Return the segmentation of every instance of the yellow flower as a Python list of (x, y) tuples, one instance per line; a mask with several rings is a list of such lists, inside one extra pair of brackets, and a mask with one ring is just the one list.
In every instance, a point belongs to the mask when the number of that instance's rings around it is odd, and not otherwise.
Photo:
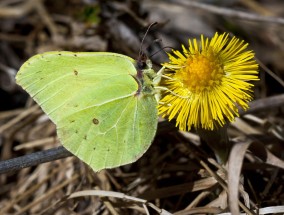
[(167, 116), (171, 120), (176, 117), (176, 125), (182, 130), (189, 130), (193, 127), (211, 130), (219, 128), (229, 121), (233, 121), (236, 116), (239, 116), (238, 111), (238, 106), (245, 110), (248, 109), (248, 102), (252, 100), (252, 87), (255, 86), (247, 81), (258, 81), (258, 65), (254, 59), (254, 52), (246, 50), (248, 44), (234, 37), (231, 39), (228, 38), (228, 33), (224, 33), (219, 36), (217, 32), (211, 40), (202, 36), (200, 42), (195, 39), (189, 41), (189, 48), (182, 47), (184, 53), (174, 50), (173, 55), (169, 54), (169, 63), (164, 64), (165, 68), (171, 71), (166, 74), (167, 78), (163, 81), (168, 91), (162, 95), (159, 106), (159, 112), (163, 117)]

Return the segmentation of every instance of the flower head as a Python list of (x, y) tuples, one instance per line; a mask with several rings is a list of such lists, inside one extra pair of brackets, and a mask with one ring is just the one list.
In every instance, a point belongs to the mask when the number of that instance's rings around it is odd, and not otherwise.
[(189, 49), (182, 46), (183, 52), (174, 50), (173, 55), (169, 54), (169, 63), (164, 64), (165, 68), (171, 71), (166, 74), (167, 78), (164, 82), (168, 91), (162, 95), (159, 106), (159, 113), (169, 118), (169, 121), (176, 117), (176, 124), (182, 130), (188, 130), (192, 127), (212, 130), (224, 125), (228, 121), (233, 121), (236, 116), (239, 116), (238, 111), (238, 106), (245, 110), (248, 109), (248, 102), (252, 100), (252, 90), (253, 84), (247, 81), (258, 81), (258, 65), (254, 59), (254, 52), (246, 50), (248, 44), (243, 41), (236, 38), (229, 39), (227, 32), (220, 35), (217, 32), (211, 40), (202, 36), (200, 41), (194, 40), (189, 40)]

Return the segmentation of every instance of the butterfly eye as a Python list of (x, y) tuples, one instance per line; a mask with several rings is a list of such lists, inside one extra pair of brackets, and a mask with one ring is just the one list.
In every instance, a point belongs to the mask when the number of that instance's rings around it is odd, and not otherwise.
[(142, 70), (146, 68), (147, 65), (145, 61), (137, 61), (137, 68), (138, 70)]

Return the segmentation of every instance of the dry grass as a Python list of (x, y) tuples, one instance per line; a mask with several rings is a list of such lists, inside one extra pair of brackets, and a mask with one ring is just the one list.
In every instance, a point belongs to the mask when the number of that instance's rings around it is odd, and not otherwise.
[[(255, 92), (256, 101), (252, 102), (252, 107), (248, 114), (244, 115), (229, 127), (230, 138), (234, 145), (227, 165), (221, 166), (216, 162), (213, 154), (207, 146), (200, 142), (199, 137), (193, 132), (179, 132), (173, 125), (161, 120), (156, 138), (150, 148), (141, 159), (130, 165), (95, 173), (75, 157), (69, 157), (6, 173), (0, 175), (0, 214), (139, 214), (173, 214), (177, 215), (194, 214), (239, 214), (239, 210), (248, 214), (284, 214), (284, 108), (283, 85), (284, 70), (283, 55), (283, 24), (279, 18), (274, 23), (272, 17), (279, 17), (278, 7), (284, 6), (282, 2), (274, 0), (269, 6), (265, 0), (262, 5), (255, 1), (238, 1), (228, 7), (236, 12), (241, 7), (244, 11), (258, 13), (258, 19), (246, 21), (246, 17), (238, 19), (227, 16), (214, 15), (214, 11), (198, 8), (203, 21), (213, 29), (229, 31), (248, 39), (258, 58), (265, 67), (259, 71), (261, 80), (257, 85)], [(154, 12), (149, 5), (153, 4), (157, 7), (167, 4), (181, 4), (182, 1), (146, 2), (144, 7), (142, 3), (112, 2), (89, 5), (88, 9), (93, 8), (92, 19), (86, 15), (86, 4), (79, 0), (65, 1), (40, 1), (36, 0), (18, 1), (7, 1), (0, 2), (0, 89), (9, 96), (0, 95), (0, 160), (6, 160), (28, 154), (60, 146), (56, 133), (55, 126), (15, 83), (14, 76), (17, 70), (24, 60), (38, 52), (50, 50), (97, 51), (112, 51), (127, 54), (133, 57), (138, 53), (140, 34), (150, 22), (147, 18)], [(174, 17), (160, 17), (159, 27), (147, 37), (149, 43), (156, 37), (161, 37), (173, 44), (177, 44), (191, 33), (180, 31), (173, 34), (167, 27), (167, 21)], [(154, 63), (160, 63), (166, 58), (161, 52), (153, 58)], [(268, 15), (272, 21), (260, 21)], [(100, 21), (95, 11), (100, 8)], [(161, 49), (156, 44), (151, 52)], [(272, 71), (278, 82), (269, 76)], [(149, 14), (141, 13), (141, 6)], [(266, 29), (259, 34), (259, 28)], [(181, 9), (179, 16), (183, 16)], [(179, 8), (188, 7), (183, 5)]]

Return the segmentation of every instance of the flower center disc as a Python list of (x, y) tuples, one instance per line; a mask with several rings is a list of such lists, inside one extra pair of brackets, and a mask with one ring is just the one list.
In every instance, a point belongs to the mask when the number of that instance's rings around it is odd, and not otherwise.
[(204, 90), (211, 90), (214, 86), (218, 86), (221, 82), (223, 75), (224, 77), (224, 72), (223, 67), (218, 58), (213, 53), (208, 51), (204, 53), (198, 53), (190, 55), (185, 63), (185, 67), (180, 71), (180, 74), (177, 74), (179, 78), (182, 82), (191, 92), (198, 93)]

